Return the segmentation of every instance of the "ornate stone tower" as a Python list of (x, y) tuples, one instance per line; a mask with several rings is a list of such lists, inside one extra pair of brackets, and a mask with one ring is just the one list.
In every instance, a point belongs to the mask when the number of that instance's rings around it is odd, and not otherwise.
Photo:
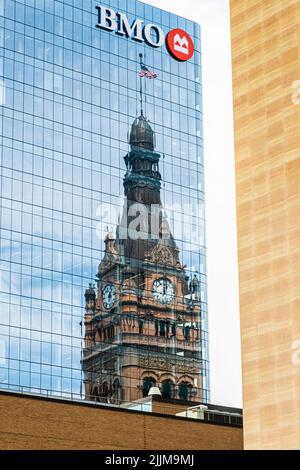
[(159, 386), (162, 397), (201, 401), (202, 378), (201, 369), (200, 288), (196, 274), (191, 281), (180, 261), (178, 248), (170, 230), (160, 197), (161, 177), (159, 170), (160, 154), (155, 152), (155, 136), (149, 123), (142, 113), (132, 124), (129, 142), (131, 151), (124, 158), (127, 169), (124, 179), (125, 200), (122, 217), (115, 236), (108, 232), (105, 239), (105, 254), (99, 266), (97, 294), (91, 284), (85, 293), (86, 304), (85, 325), (85, 344), (82, 363), (84, 374), (86, 398), (110, 402), (133, 401), (148, 395), (151, 386)]

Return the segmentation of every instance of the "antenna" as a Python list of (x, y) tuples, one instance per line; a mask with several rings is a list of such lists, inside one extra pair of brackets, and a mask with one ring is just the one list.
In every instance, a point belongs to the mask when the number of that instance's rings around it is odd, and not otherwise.
[[(145, 80), (144, 88), (145, 100), (145, 112), (147, 116), (147, 84), (146, 86), (147, 80)], [(146, 53), (145, 55), (145, 61), (146, 59)]]

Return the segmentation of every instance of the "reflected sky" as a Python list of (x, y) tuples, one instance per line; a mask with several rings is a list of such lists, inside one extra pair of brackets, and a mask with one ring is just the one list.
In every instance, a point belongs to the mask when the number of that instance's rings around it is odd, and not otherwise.
[[(138, 54), (142, 51), (146, 64), (160, 75), (158, 79), (145, 83), (145, 112), (155, 130), (157, 151), (161, 154), (162, 199), (172, 231), (179, 247), (182, 264), (187, 264), (187, 274), (199, 272), (203, 309), (206, 313), (206, 267), (201, 80), (201, 61), (198, 31), (193, 23), (132, 0), (120, 2), (122, 10), (162, 25), (164, 29), (181, 27), (194, 37), (197, 53), (189, 63), (180, 63), (171, 58), (164, 46), (157, 50), (116, 35), (99, 31), (95, 26), (97, 21), (96, 0), (54, 1), (0, 1), (0, 87), (0, 115), (1, 119), (0, 156), (1, 197), (0, 212), (0, 386), (15, 388), (21, 386), (31, 390), (52, 390), (54, 394), (80, 393), (81, 371), (81, 322), (84, 303), (83, 294), (89, 282), (93, 281), (104, 250), (103, 239), (108, 225), (115, 231), (123, 201), (124, 157), (128, 150), (127, 138), (129, 129), (138, 112)], [(116, 7), (118, 2), (101, 2)]]

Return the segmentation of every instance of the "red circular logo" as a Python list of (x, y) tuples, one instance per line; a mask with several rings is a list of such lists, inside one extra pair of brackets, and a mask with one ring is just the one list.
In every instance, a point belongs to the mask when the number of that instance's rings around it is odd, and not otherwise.
[(181, 29), (174, 29), (168, 33), (167, 38), (167, 46), (171, 54), (177, 59), (181, 61), (186, 61), (192, 58), (194, 54), (194, 44), (192, 39), (188, 33)]

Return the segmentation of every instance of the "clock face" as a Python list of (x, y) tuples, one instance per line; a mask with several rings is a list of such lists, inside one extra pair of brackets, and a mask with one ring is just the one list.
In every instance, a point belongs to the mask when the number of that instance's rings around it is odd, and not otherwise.
[(153, 283), (153, 288), (152, 290), (154, 299), (161, 303), (162, 304), (168, 304), (172, 302), (174, 300), (175, 294), (174, 288), (170, 280), (163, 278), (159, 278), (161, 279), (156, 279)]
[(116, 290), (114, 285), (110, 283), (104, 286), (102, 290), (102, 302), (103, 306), (105, 309), (109, 309), (114, 305), (116, 297)]

